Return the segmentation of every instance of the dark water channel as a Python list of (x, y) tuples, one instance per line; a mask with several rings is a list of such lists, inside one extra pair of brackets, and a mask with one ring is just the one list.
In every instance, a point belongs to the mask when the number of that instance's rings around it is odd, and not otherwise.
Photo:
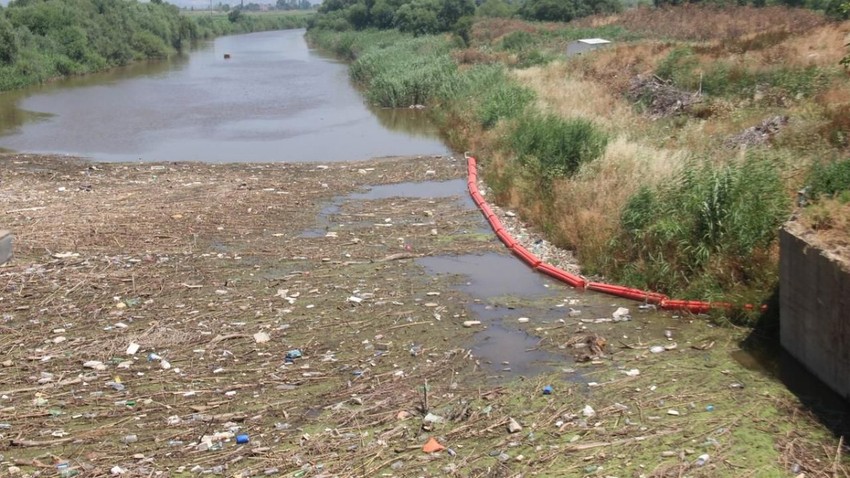
[(305, 30), (290, 30), (221, 37), (186, 55), (167, 61), (147, 63), (13, 92), (0, 93), (0, 147), (4, 150), (81, 155), (102, 161), (287, 162), (360, 160), (378, 156), (440, 154), (449, 153), (423, 111), (370, 109), (348, 79), (347, 66), (309, 49), (303, 37)]

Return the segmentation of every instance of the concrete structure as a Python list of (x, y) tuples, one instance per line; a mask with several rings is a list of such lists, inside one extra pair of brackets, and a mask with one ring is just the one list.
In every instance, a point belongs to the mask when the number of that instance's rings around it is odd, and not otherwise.
[(608, 46), (611, 42), (607, 40), (599, 38), (592, 38), (588, 39), (581, 39), (571, 43), (567, 47), (566, 53), (568, 57), (581, 54), (604, 47)]
[(10, 232), (6, 231), (0, 230), (0, 264), (2, 264), (12, 257), (12, 246), (13, 238)]
[(780, 233), (780, 330), (782, 346), (816, 376), (846, 399), (850, 399), (850, 265), (836, 256), (814, 246), (806, 237), (806, 233), (796, 226), (788, 225)]

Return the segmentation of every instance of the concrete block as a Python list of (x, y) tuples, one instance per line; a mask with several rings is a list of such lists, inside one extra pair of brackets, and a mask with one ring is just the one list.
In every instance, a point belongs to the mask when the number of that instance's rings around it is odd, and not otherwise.
[(780, 233), (780, 334), (783, 347), (817, 377), (846, 399), (850, 399), (850, 323), (846, 314), (850, 307), (850, 270), (842, 266), (842, 261), (815, 246), (800, 232), (785, 228)]
[(9, 231), (0, 230), (0, 264), (4, 263), (12, 257), (12, 247), (13, 237)]

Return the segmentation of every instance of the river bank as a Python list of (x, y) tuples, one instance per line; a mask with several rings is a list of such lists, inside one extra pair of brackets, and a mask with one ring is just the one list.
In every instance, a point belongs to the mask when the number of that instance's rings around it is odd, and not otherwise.
[[(532, 273), (528, 290), (520, 296), (490, 284), (503, 274), (476, 275), (477, 266), (444, 273), (444, 262), (505, 253), (474, 207), (461, 206), (465, 161), (445, 156), (387, 158), (353, 163), (302, 164), (92, 163), (67, 157), (15, 155), (3, 157), (1, 207), (5, 226), (16, 232), (15, 260), (0, 268), (2, 325), (0, 433), (10, 446), (3, 452), (3, 472), (36, 476), (77, 469), (83, 476), (107, 476), (112, 470), (186, 477), (202, 471), (230, 476), (510, 476), (520, 473), (559, 476), (835, 476), (847, 476), (838, 441), (782, 383), (739, 350), (749, 331), (715, 326), (705, 318), (678, 317), (550, 283)], [(511, 291), (526, 280), (513, 257), (500, 266)], [(433, 436), (446, 449), (426, 454), (422, 448)], [(425, 193), (404, 196), (409, 182), (422, 184)], [(630, 320), (612, 320), (619, 307), (629, 308)], [(434, 193), (452, 180), (460, 180), (460, 189)], [(508, 360), (502, 354), (518, 342), (522, 347)]]
[[(634, 9), (618, 15), (593, 17), (569, 24), (542, 24), (503, 19), (481, 19), (472, 27), (470, 43), (463, 45), (450, 36), (406, 36), (394, 31), (337, 32), (310, 30), (310, 41), (351, 61), (351, 78), (363, 87), (368, 101), (388, 108), (424, 104), (454, 149), (472, 151), (484, 166), (484, 177), (494, 192), (495, 202), (513, 209), (553, 243), (576, 252), (585, 273), (607, 277), (611, 281), (687, 299), (759, 304), (767, 302), (777, 283), (777, 229), (795, 210), (795, 193), (806, 185), (820, 190), (817, 167), (842, 162), (846, 129), (835, 114), (844, 107), (848, 83), (839, 62), (850, 23), (834, 23), (811, 11), (780, 8), (753, 9), (749, 7), (707, 8), (692, 6), (679, 9)], [(578, 39), (597, 37), (613, 41), (609, 47), (590, 54), (566, 57), (567, 46)], [(732, 319), (752, 326), (756, 315), (735, 313)], [(754, 35), (781, 38), (780, 42), (745, 40)]]

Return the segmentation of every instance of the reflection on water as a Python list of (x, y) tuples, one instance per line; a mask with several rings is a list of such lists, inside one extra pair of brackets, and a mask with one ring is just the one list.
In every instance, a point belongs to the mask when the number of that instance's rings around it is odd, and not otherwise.
[(424, 110), (405, 108), (396, 109), (390, 108), (382, 108), (371, 106), (368, 108), (377, 118), (382, 126), (390, 130), (395, 131), (403, 132), (415, 137), (432, 138), (438, 137), (440, 133), (436, 126), (428, 121), (426, 116), (428, 113)]
[(194, 160), (208, 162), (344, 161), (391, 155), (448, 154), (447, 148), (439, 141), (436, 131), (421, 111), (370, 112), (359, 93), (350, 85), (346, 65), (320, 56), (307, 47), (302, 29), (221, 37), (200, 50), (168, 61), (143, 63), (97, 75), (65, 80), (17, 92), (0, 94), (0, 147), (19, 151), (78, 154), (108, 161), (171, 161)]

